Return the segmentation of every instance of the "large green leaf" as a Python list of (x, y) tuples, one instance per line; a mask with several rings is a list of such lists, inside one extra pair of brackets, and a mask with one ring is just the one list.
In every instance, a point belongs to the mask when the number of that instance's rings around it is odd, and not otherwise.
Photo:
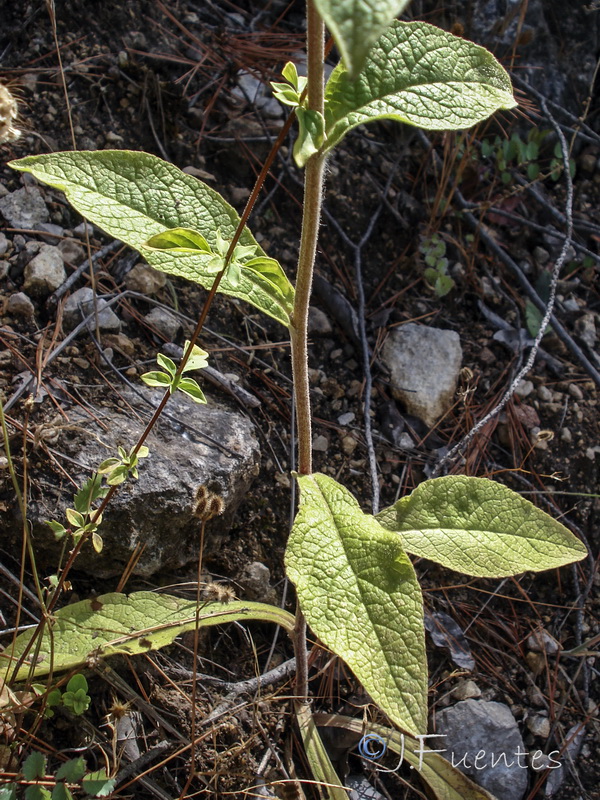
[[(39, 180), (63, 191), (74, 207), (83, 215), (111, 235), (140, 251), (150, 264), (161, 271), (199, 283), (206, 288), (211, 287), (216, 275), (213, 253), (201, 252), (178, 252), (177, 248), (155, 250), (144, 246), (149, 239), (172, 229), (186, 228), (198, 232), (215, 250), (218, 230), (225, 239), (232, 239), (240, 216), (215, 190), (171, 164), (142, 151), (96, 151), (65, 152), (26, 157), (9, 163), (15, 169), (31, 173)], [(274, 262), (277, 266), (277, 280), (260, 274), (260, 270), (245, 270), (235, 286), (225, 277), (218, 288), (222, 292), (247, 301), (287, 326), (291, 309), (289, 298), (294, 292), (280, 265)], [(243, 246), (254, 246), (257, 257), (267, 256), (246, 227), (239, 242)], [(280, 291), (283, 284), (287, 291)]]
[[(32, 670), (34, 676), (44, 675), (50, 672), (75, 668), (89, 661), (119, 653), (133, 655), (161, 648), (173, 642), (178, 634), (196, 627), (196, 602), (175, 596), (143, 591), (130, 594), (111, 593), (71, 604), (55, 612), (50, 630), (45, 630), (38, 650), (37, 643), (28, 652), (37, 655), (36, 663)], [(279, 624), (289, 630), (293, 630), (294, 618), (288, 612), (261, 603), (234, 601), (227, 603), (207, 602), (201, 607), (198, 617), (199, 628), (238, 621), (262, 620)], [(18, 636), (14, 644), (0, 654), (0, 672), (10, 676), (14, 666), (31, 641), (32, 632), (28, 631)], [(16, 679), (22, 679), (29, 675), (30, 666), (26, 660)]]
[(315, 0), (316, 7), (334, 37), (348, 73), (353, 78), (360, 73), (364, 66), (368, 52), (393, 19), (405, 10), (411, 0)]
[(345, 661), (375, 701), (396, 724), (413, 733), (422, 733), (426, 727), (427, 665), (425, 655), (422, 597), (413, 568), (402, 547), (400, 538), (385, 530), (370, 516), (364, 514), (351, 494), (332, 479), (323, 474), (297, 477), (301, 491), (300, 506), (289, 540), (286, 555), (287, 574), (295, 585), (302, 610), (313, 631), (328, 647)]
[(448, 476), (426, 481), (419, 485), (412, 493), (378, 515), (377, 520), (387, 529), (399, 532), (405, 549), (415, 555), (427, 558), (462, 573), (482, 577), (500, 577), (528, 571), (541, 571), (581, 560), (588, 554), (585, 546), (567, 528), (527, 500), (503, 485), (487, 479), (462, 476)]
[(369, 52), (363, 71), (354, 81), (342, 64), (337, 66), (327, 83), (325, 101), (326, 138), (324, 148), (325, 152), (337, 144), (349, 130), (363, 123), (387, 118), (432, 130), (464, 129), (484, 119), (500, 108), (509, 109), (515, 106), (510, 79), (507, 73), (486, 49), (423, 22), (406, 22), (394, 21)]

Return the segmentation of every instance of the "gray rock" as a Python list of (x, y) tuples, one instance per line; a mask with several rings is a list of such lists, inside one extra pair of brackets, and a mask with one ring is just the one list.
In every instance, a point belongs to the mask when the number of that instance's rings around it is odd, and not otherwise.
[(239, 581), (246, 591), (247, 597), (252, 600), (269, 603), (276, 601), (276, 595), (274, 590), (270, 583), (271, 577), (269, 568), (261, 562), (253, 562), (245, 566), (239, 578)]
[(48, 209), (40, 191), (36, 186), (29, 186), (10, 193), (0, 199), (0, 211), (8, 223), (12, 227), (26, 229), (34, 229), (39, 223), (46, 222), (49, 218)]
[(57, 247), (49, 245), (42, 245), (38, 254), (32, 258), (25, 268), (23, 289), (33, 295), (42, 297), (50, 294), (62, 285), (67, 278), (62, 255)]
[(432, 749), (447, 749), (441, 754), (478, 784), (493, 794), (499, 800), (521, 800), (528, 787), (527, 754), (517, 724), (508, 706), (502, 703), (468, 699), (436, 714), (436, 730), (441, 736), (433, 741)]
[(548, 655), (555, 655), (562, 649), (562, 645), (545, 629), (542, 628), (535, 631), (527, 638), (527, 645), (530, 650), (534, 652), (546, 653)]
[[(597, 340), (597, 333), (594, 315), (593, 314), (587, 313), (575, 322), (575, 330), (580, 337), (590, 348), (594, 348)], [(0, 242), (0, 256), (1, 254), (1, 240)]]
[[(93, 291), (90, 287), (83, 287), (69, 296), (63, 307), (63, 325), (69, 330), (75, 327), (94, 310)], [(104, 298), (97, 298), (98, 324), (101, 329), (108, 332), (117, 333), (121, 330), (121, 321)], [(96, 325), (94, 320), (91, 325)]]
[(19, 292), (10, 296), (7, 302), (6, 309), (7, 313), (15, 316), (29, 318), (33, 317), (35, 312), (34, 306), (28, 295), (23, 292)]
[(81, 243), (77, 240), (73, 238), (65, 238), (57, 245), (63, 256), (64, 261), (73, 265), (76, 266), (82, 262), (86, 255), (85, 251)]
[[(198, 405), (177, 394), (166, 405), (171, 420), (163, 417), (148, 438), (149, 456), (140, 460), (139, 479), (122, 485), (105, 512), (99, 532), (103, 539), (103, 551), (97, 555), (88, 543), (77, 560), (76, 568), (104, 578), (120, 574), (138, 546), (145, 546), (134, 572), (148, 577), (160, 570), (177, 570), (197, 559), (201, 524), (197, 515), (198, 499), (205, 488), (223, 498), (224, 513), (206, 523), (205, 554), (217, 551), (231, 525), (236, 511), (259, 470), (259, 447), (252, 423), (241, 414), (213, 405)], [(80, 486), (103, 460), (116, 455), (118, 444), (128, 449), (135, 444), (153, 409), (131, 391), (120, 389), (126, 404), (124, 409), (106, 407), (106, 397), (97, 396), (102, 405), (94, 409), (102, 426), (78, 407), (68, 409), (70, 426), (60, 426), (59, 450), (74, 460), (67, 462), (70, 473)], [(55, 569), (58, 549), (46, 520), (56, 519), (65, 524), (64, 510), (72, 505), (73, 488), (51, 473), (44, 482), (44, 490), (30, 500), (29, 517), (33, 523), (37, 556), (44, 567)], [(139, 386), (137, 390), (154, 405), (159, 402), (162, 392)]]
[(392, 390), (395, 397), (403, 402), (408, 412), (418, 417), (431, 427), (452, 405), (461, 366), (462, 354), (459, 335), (453, 331), (434, 328), (412, 323), (408, 323), (402, 327), (393, 329), (385, 343), (382, 352), (382, 359), (390, 370)]
[(322, 435), (318, 435), (313, 439), (312, 446), (312, 450), (316, 452), (327, 452), (329, 446), (329, 442), (327, 438)]
[(283, 114), (283, 106), (274, 98), (270, 94), (270, 90), (263, 82), (247, 72), (242, 70), (238, 73), (237, 82), (237, 86), (232, 89), (231, 94), (234, 98), (238, 98), (247, 101), (270, 118), (280, 118)]
[(145, 321), (165, 337), (166, 341), (171, 342), (175, 341), (181, 333), (182, 325), (178, 318), (165, 309), (156, 307), (144, 317)]
[(318, 335), (326, 335), (332, 332), (331, 322), (325, 313), (320, 309), (314, 306), (310, 306), (309, 311), (308, 330), (309, 334)]
[(7, 238), (4, 233), (0, 232), (0, 256), (3, 256), (7, 252), (9, 244), (9, 242)]
[(167, 278), (166, 274), (154, 269), (150, 266), (143, 263), (139, 262), (129, 271), (125, 278), (125, 285), (129, 290), (138, 292), (147, 295), (151, 295), (155, 294), (166, 285)]

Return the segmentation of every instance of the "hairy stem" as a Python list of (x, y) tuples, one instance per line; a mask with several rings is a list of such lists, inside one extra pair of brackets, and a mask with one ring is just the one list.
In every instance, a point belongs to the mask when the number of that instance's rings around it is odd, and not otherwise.
[[(302, 229), (295, 292), (295, 298), (291, 324), (291, 349), (298, 436), (298, 473), (309, 475), (312, 471), (312, 460), (311, 413), (309, 393), (307, 334), (309, 304), (312, 287), (313, 273), (321, 211), (324, 169), (324, 156), (318, 153), (308, 160), (305, 171)], [(323, 70), (324, 48), (324, 26), (311, 0), (308, 4), (307, 50), (308, 54), (308, 108), (323, 113), (324, 101)]]

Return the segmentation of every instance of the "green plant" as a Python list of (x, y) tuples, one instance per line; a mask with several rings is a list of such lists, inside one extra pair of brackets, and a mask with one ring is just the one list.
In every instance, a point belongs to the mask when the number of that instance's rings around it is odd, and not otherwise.
[(435, 233), (427, 237), (423, 237), (419, 248), (426, 266), (424, 273), (425, 280), (429, 283), (439, 298), (443, 297), (451, 291), (455, 284), (454, 280), (448, 273), (448, 259), (446, 256), (446, 244), (443, 238), (439, 234)]
[[(322, 642), (345, 661), (394, 725), (418, 738), (427, 728), (427, 672), (421, 590), (407, 551), (471, 575), (497, 577), (557, 567), (585, 557), (586, 549), (565, 527), (504, 486), (489, 480), (454, 475), (427, 481), (376, 517), (363, 512), (355, 498), (334, 479), (312, 471), (307, 344), (307, 322), (327, 154), (356, 126), (373, 120), (392, 119), (434, 130), (469, 128), (498, 109), (515, 107), (509, 76), (487, 50), (424, 23), (392, 20), (407, 2), (308, 0), (308, 75), (305, 83), (290, 63), (282, 71), (288, 82), (275, 84), (276, 96), (294, 108), (300, 127), (293, 154), (298, 165), (305, 168), (305, 195), (297, 276), (294, 288), (277, 261), (269, 258), (233, 209), (213, 189), (150, 154), (124, 151), (69, 152), (23, 158), (11, 165), (62, 191), (79, 211), (110, 234), (137, 249), (158, 269), (193, 280), (210, 289), (209, 299), (179, 366), (162, 356), (157, 359), (165, 371), (145, 375), (145, 382), (167, 388), (152, 425), (174, 389), (184, 390), (200, 403), (204, 397), (181, 377), (203, 357), (193, 348), (216, 290), (243, 299), (289, 328), (298, 428), (298, 476), (300, 503), (286, 552), (286, 571), (296, 588), (299, 605), (295, 618), (280, 609), (249, 603), (208, 603), (201, 609), (176, 597), (146, 593), (108, 595), (55, 610), (49, 630), (38, 630), (34, 658), (27, 656), (33, 648), (30, 632), (18, 638), (7, 657), (20, 665), (16, 676), (40, 675), (120, 652), (135, 653), (162, 646), (183, 630), (243, 619), (269, 620), (283, 626), (293, 638), (297, 662), (297, 719), (315, 779), (327, 782), (329, 797), (346, 797), (320, 739), (309, 709), (305, 619)], [(89, 519), (80, 510), (73, 522), (81, 533), (56, 586), (58, 591), (73, 560), (118, 483), (136, 474), (148, 428), (138, 444), (100, 466), (112, 487)], [(324, 86), (324, 20), (328, 23), (344, 58)], [(63, 638), (77, 631), (77, 642), (66, 648)], [(443, 253), (435, 255), (438, 277)]]
[[(47, 757), (38, 751), (32, 751), (22, 764), (20, 772), (0, 786), (0, 800), (15, 800), (24, 795), (25, 800), (73, 800), (73, 792), (81, 793), (85, 797), (106, 797), (114, 790), (115, 780), (107, 777), (105, 770), (88, 772), (84, 759), (80, 756), (62, 763), (53, 776), (47, 773)], [(18, 793), (19, 787), (25, 791), (22, 795)]]
[[(516, 132), (508, 139), (496, 135), (493, 140), (484, 139), (481, 144), (481, 153), (484, 158), (493, 158), (501, 175), (501, 179), (504, 184), (510, 184), (514, 180), (508, 168), (513, 167), (525, 168), (527, 176), (532, 182), (541, 176), (543, 169), (547, 170), (554, 181), (559, 179), (563, 168), (561, 147), (559, 141), (554, 145), (552, 159), (541, 159), (541, 149), (544, 141), (552, 131), (547, 129), (541, 130), (533, 126), (529, 129), (526, 141)], [(575, 161), (570, 158), (569, 163), (572, 178), (575, 171)]]

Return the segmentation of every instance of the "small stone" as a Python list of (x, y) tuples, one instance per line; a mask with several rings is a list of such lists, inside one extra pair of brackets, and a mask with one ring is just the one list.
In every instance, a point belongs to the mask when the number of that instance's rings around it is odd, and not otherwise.
[(565, 427), (561, 429), (560, 434), (560, 440), (566, 443), (569, 444), (571, 443), (573, 438), (570, 429), (566, 427)]
[(230, 187), (230, 194), (231, 202), (236, 205), (241, 204), (246, 202), (250, 194), (250, 190), (246, 187)]
[(151, 295), (155, 294), (166, 285), (167, 278), (166, 274), (159, 271), (146, 264), (139, 262), (128, 272), (125, 278), (125, 284), (127, 289), (147, 295)]
[(312, 450), (316, 452), (327, 452), (329, 446), (329, 442), (327, 438), (322, 435), (318, 435), (313, 439), (312, 446)]
[[(584, 342), (591, 348), (595, 346), (597, 339), (597, 334), (594, 316), (591, 314), (585, 314), (575, 322), (575, 331)], [(0, 256), (1, 254), (1, 239), (0, 241)]]
[(73, 363), (80, 368), (86, 370), (90, 368), (90, 363), (87, 359), (79, 357), (77, 357), (72, 359)]
[(452, 691), (452, 696), (458, 700), (465, 700), (471, 698), (476, 698), (481, 696), (481, 690), (473, 680), (463, 680), (458, 683), (456, 687)]
[(544, 402), (553, 402), (553, 393), (547, 386), (542, 385), (537, 388), (537, 394), (540, 400)]
[(6, 308), (7, 313), (19, 317), (30, 318), (34, 316), (35, 310), (32, 302), (28, 295), (23, 292), (18, 292), (9, 297)]
[(544, 248), (538, 246), (533, 249), (533, 256), (536, 262), (540, 265), (547, 263), (550, 257), (550, 253)]
[(336, 348), (330, 352), (330, 356), (331, 360), (335, 361), (340, 359), (343, 355), (343, 350), (340, 348)]
[(169, 342), (175, 341), (181, 333), (182, 325), (177, 317), (165, 309), (156, 307), (144, 317), (145, 321), (151, 326)]
[(528, 397), (534, 390), (534, 384), (528, 380), (524, 380), (519, 383), (515, 390), (515, 394), (522, 398)]
[[(93, 290), (89, 287), (83, 287), (69, 296), (63, 307), (63, 323), (68, 330), (75, 327), (85, 318), (94, 312)], [(118, 333), (121, 327), (121, 322), (116, 314), (108, 305), (107, 301), (103, 298), (97, 298), (98, 324), (103, 331)], [(93, 325), (93, 319), (89, 321)]]
[(338, 423), (342, 426), (346, 426), (350, 424), (355, 418), (355, 414), (352, 412), (346, 412), (338, 417)]
[(540, 707), (544, 707), (546, 704), (546, 702), (543, 694), (538, 687), (534, 685), (530, 685), (527, 690), (527, 696), (529, 701), (533, 706)]
[(84, 248), (78, 240), (73, 238), (65, 238), (57, 245), (63, 257), (64, 261), (74, 266), (78, 265), (82, 262), (86, 255)]
[(11, 227), (32, 230), (40, 223), (48, 221), (49, 217), (48, 209), (40, 191), (36, 186), (28, 186), (9, 193), (0, 199), (0, 211)]
[(530, 650), (537, 653), (545, 653), (548, 655), (554, 655), (562, 649), (562, 645), (545, 629), (542, 628), (535, 631), (527, 638), (527, 645)]
[(408, 432), (402, 432), (398, 438), (397, 445), (399, 449), (404, 450), (408, 450), (414, 448), (415, 444), (411, 436)]
[(574, 383), (570, 383), (568, 387), (568, 392), (575, 400), (579, 401), (583, 400), (583, 393), (581, 389), (578, 385)]
[(88, 222), (84, 221), (73, 229), (73, 234), (78, 237), (84, 239), (86, 235), (86, 231), (91, 237), (94, 232), (94, 228), (92, 224)]
[[(357, 439), (353, 436), (349, 434), (343, 436), (341, 442), (342, 451), (348, 456), (352, 456), (358, 444)], [(314, 450), (314, 444), (313, 447)]]
[(41, 239), (49, 244), (54, 245), (64, 234), (64, 228), (59, 225), (51, 223), (38, 223), (34, 229), (41, 232)]
[(7, 252), (9, 244), (9, 241), (4, 233), (0, 232), (0, 256), (2, 256)]
[(105, 136), (107, 142), (112, 143), (118, 143), (124, 141), (122, 136), (113, 131), (108, 131)]
[(329, 335), (332, 331), (332, 327), (328, 317), (322, 310), (314, 306), (309, 307), (308, 334), (319, 335)]
[(0, 280), (1, 280), (7, 276), (10, 265), (9, 261), (7, 260), (0, 259)]
[(585, 152), (581, 154), (578, 160), (578, 164), (582, 171), (592, 175), (596, 169), (597, 155), (589, 152)]
[(247, 565), (246, 566), (239, 577), (239, 581), (245, 589), (248, 596), (251, 600), (266, 602), (272, 602), (275, 598), (275, 593), (273, 588), (270, 583), (271, 576), (270, 571), (266, 565), (257, 561)]
[(549, 737), (551, 728), (550, 721), (548, 718), (540, 714), (536, 714), (527, 718), (526, 723), (527, 727), (531, 733), (535, 736), (545, 739)]
[(58, 247), (43, 244), (39, 253), (25, 266), (23, 289), (35, 296), (47, 296), (61, 286), (67, 278), (62, 255)]
[(115, 334), (106, 334), (103, 338), (104, 343), (118, 352), (120, 352), (127, 357), (132, 357), (135, 355), (136, 349), (134, 342), (123, 333), (119, 333)]
[(480, 352), (479, 357), (480, 360), (483, 364), (490, 365), (494, 363), (496, 359), (494, 354), (488, 347), (483, 347)]

